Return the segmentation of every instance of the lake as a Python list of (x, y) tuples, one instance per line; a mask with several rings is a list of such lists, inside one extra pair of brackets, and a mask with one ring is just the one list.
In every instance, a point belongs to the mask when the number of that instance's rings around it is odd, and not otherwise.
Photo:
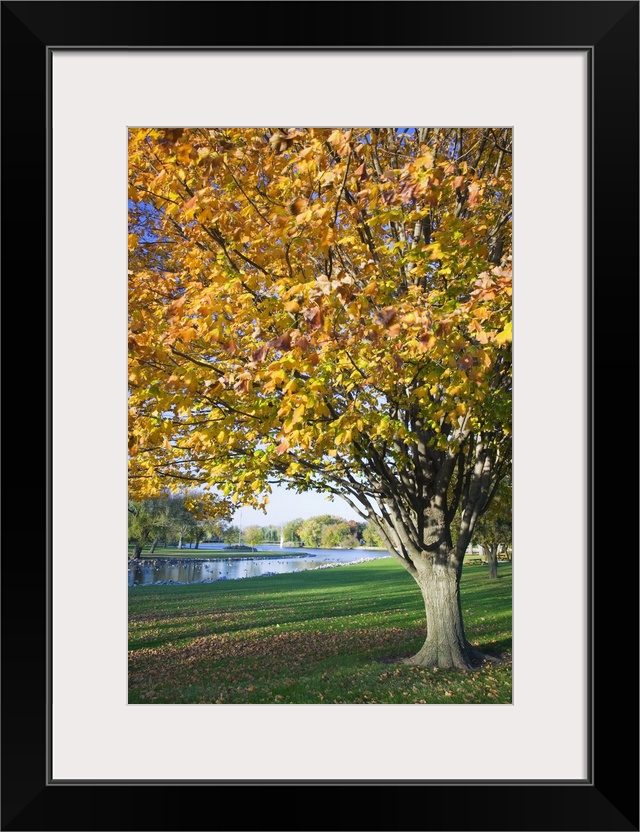
[(391, 556), (385, 551), (360, 549), (352, 550), (303, 548), (305, 555), (291, 556), (277, 545), (258, 545), (255, 553), (242, 557), (225, 558), (225, 544), (200, 544), (197, 557), (217, 559), (194, 562), (190, 559), (181, 560), (181, 552), (176, 548), (175, 555), (167, 556), (149, 557), (128, 567), (128, 586), (156, 584), (170, 582), (184, 584), (238, 579), (294, 572), (358, 562)]

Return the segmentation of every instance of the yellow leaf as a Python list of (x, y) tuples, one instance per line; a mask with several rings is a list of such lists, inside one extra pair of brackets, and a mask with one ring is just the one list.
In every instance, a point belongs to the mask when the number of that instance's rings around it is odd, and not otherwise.
[(187, 328), (180, 330), (180, 339), (187, 343), (197, 336), (197, 333), (195, 329), (191, 327), (187, 327)]
[(329, 227), (326, 232), (321, 242), (321, 247), (327, 247), (333, 245), (335, 241), (335, 230), (333, 227)]
[(419, 166), (423, 166), (430, 169), (433, 165), (433, 155), (429, 150), (420, 156), (416, 158), (414, 164)]
[(512, 324), (510, 321), (499, 334), (495, 337), (495, 342), (501, 345), (507, 342), (512, 342)]
[(294, 409), (292, 418), (291, 422), (292, 426), (301, 420), (305, 412), (305, 407), (303, 403)]
[(197, 158), (196, 153), (191, 145), (182, 145), (178, 148), (177, 152), (177, 156), (180, 163), (186, 165), (193, 159)]

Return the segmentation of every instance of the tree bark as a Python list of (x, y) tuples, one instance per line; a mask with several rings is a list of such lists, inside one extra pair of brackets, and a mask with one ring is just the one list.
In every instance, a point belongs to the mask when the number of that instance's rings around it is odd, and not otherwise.
[(141, 542), (136, 542), (134, 548), (133, 559), (138, 559), (140, 556), (142, 552), (143, 547), (143, 543)]
[(184, 534), (180, 533), (178, 544), (178, 549), (182, 549), (183, 547), (183, 535)]
[(155, 538), (152, 543), (151, 549), (150, 550), (150, 554), (152, 554), (154, 553), (158, 543), (159, 539), (160, 538)]
[(451, 558), (437, 560), (429, 555), (416, 561), (416, 572), (413, 576), (421, 590), (424, 599), (427, 621), (427, 637), (421, 649), (404, 663), (426, 667), (453, 668), (471, 670), (481, 665), (485, 656), (468, 642), (465, 636), (460, 599), (460, 570)]
[(497, 546), (494, 544), (489, 544), (485, 546), (486, 552), (486, 557), (489, 573), (489, 579), (497, 579), (498, 575), (498, 571)]

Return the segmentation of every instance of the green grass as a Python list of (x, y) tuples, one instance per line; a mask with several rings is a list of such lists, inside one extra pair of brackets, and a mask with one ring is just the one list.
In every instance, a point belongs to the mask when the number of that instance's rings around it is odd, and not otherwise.
[(130, 587), (129, 592), (130, 703), (511, 703), (511, 565), (500, 565), (498, 581), (489, 580), (486, 566), (466, 566), (462, 582), (462, 602), (468, 639), (481, 649), (505, 660), (471, 673), (416, 668), (400, 664), (400, 658), (415, 653), (425, 638), (425, 618), (421, 595), (415, 582), (395, 561), (385, 559), (330, 569), (199, 585)]

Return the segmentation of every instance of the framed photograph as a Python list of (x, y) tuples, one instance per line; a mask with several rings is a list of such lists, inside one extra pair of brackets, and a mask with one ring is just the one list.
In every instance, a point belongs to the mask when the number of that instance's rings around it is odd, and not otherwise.
[[(217, 3), (2, 2), (6, 282), (13, 292), (14, 250), (21, 250), (17, 268), (37, 277), (25, 308), (38, 303), (45, 346), (21, 338), (20, 354), (44, 370), (37, 391), (46, 390), (46, 419), (38, 413), (36, 434), (46, 420), (46, 446), (33, 464), (38, 472), (46, 460), (46, 529), (35, 557), (5, 556), (3, 830), (262, 829), (638, 830), (637, 656), (637, 557), (628, 551), (626, 516), (630, 366), (628, 332), (637, 332), (638, 2)], [(503, 126), (513, 144), (513, 622), (513, 699), (503, 704), (306, 704), (131, 703), (127, 683), (127, 592), (122, 553), (127, 517), (127, 131), (133, 127), (241, 129), (273, 124), (270, 141), (287, 142), (297, 127)]]

